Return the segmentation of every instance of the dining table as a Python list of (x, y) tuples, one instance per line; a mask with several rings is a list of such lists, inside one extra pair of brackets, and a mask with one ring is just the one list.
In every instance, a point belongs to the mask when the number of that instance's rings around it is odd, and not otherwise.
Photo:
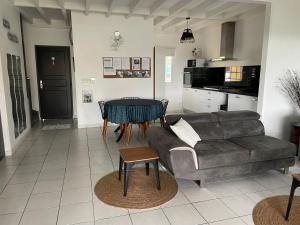
[(122, 138), (126, 130), (126, 125), (131, 124), (141, 124), (161, 118), (163, 115), (163, 111), (164, 111), (162, 102), (158, 100), (150, 99), (144, 99), (138, 98), (140, 99), (116, 99), (105, 102), (104, 109), (105, 116), (109, 122), (121, 125), (115, 131), (121, 130), (120, 134), (115, 142), (119, 142)]

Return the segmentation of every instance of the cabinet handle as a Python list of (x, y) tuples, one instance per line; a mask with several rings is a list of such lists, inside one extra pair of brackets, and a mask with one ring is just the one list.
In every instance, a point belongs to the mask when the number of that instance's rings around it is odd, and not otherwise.
[(212, 99), (206, 99), (210, 101)]
[(208, 92), (208, 94), (211, 94), (211, 92)]
[(235, 98), (240, 98), (240, 96), (235, 96)]
[(259, 100), (257, 98), (253, 98), (253, 101), (257, 102)]

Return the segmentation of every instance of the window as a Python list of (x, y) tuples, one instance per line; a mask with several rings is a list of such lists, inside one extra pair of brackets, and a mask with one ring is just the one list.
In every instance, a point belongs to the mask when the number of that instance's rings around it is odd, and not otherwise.
[(242, 81), (242, 68), (238, 66), (232, 66), (230, 67), (226, 67), (225, 80), (227, 82), (238, 82)]
[(172, 61), (173, 57), (171, 56), (165, 56), (165, 82), (168, 83), (172, 81), (171, 77), (172, 73)]

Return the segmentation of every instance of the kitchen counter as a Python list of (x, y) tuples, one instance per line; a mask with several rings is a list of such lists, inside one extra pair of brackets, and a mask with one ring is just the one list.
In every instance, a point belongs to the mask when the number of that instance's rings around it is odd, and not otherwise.
[(256, 92), (250, 91), (246, 89), (234, 88), (219, 88), (221, 89), (206, 87), (202, 87), (204, 88), (198, 87), (190, 87), (193, 89), (205, 90), (219, 92), (233, 94), (243, 95), (247, 96), (258, 97), (258, 93)]

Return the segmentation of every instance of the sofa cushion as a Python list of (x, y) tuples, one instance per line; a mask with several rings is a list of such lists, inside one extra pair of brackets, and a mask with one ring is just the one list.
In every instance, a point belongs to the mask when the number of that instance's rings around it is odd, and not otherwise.
[(194, 148), (196, 152), (198, 159), (199, 169), (214, 168), (214, 167), (227, 166), (242, 164), (249, 161), (250, 153), (247, 149), (237, 145), (227, 140), (213, 140), (215, 141), (209, 140), (211, 141), (204, 141), (198, 142)]
[(177, 136), (180, 139), (189, 145), (193, 148), (199, 140), (200, 142), (201, 140), (201, 139), (192, 126), (183, 119), (181, 118), (175, 125), (171, 125), (170, 127), (172, 130)]
[(260, 161), (278, 159), (293, 157), (296, 155), (296, 146), (293, 144), (289, 142), (278, 139), (268, 136), (254, 136), (250, 137), (247, 137), (233, 138), (229, 140), (242, 147), (249, 149), (250, 153), (250, 159), (252, 162), (256, 161)]
[(232, 111), (230, 112), (218, 112), (214, 113), (218, 118), (221, 126), (222, 126), (224, 133), (224, 139), (228, 139), (238, 137), (255, 136), (260, 135), (264, 135), (265, 131), (264, 132), (264, 127), (260, 120), (259, 121), (260, 116), (258, 113), (250, 111)]
[(188, 122), (198, 134), (201, 138), (203, 140), (208, 140), (223, 139), (224, 135), (223, 130), (218, 121), (218, 120), (217, 116), (211, 113), (192, 113), (190, 114), (179, 114), (167, 115), (165, 119), (166, 119), (165, 128), (170, 131), (170, 125), (174, 125), (180, 118), (182, 118)]

